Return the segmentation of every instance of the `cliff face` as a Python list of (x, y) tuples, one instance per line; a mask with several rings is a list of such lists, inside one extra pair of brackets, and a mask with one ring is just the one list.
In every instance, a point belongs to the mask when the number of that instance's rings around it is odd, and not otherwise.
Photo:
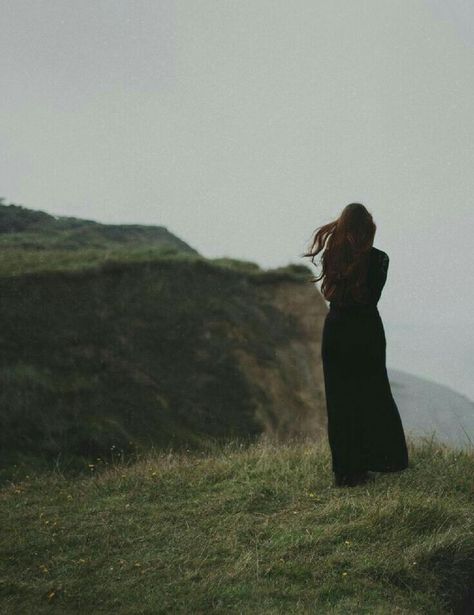
[[(260, 286), (257, 293), (258, 301), (261, 305), (270, 304), (292, 323), (293, 333), (284, 343), (277, 344), (272, 348), (272, 361), (260, 361), (257, 355), (238, 349), (237, 353), (241, 364), (249, 380), (265, 393), (261, 403), (257, 405), (257, 415), (267, 436), (280, 440), (301, 436), (309, 436), (318, 439), (325, 436), (327, 425), (323, 377), (320, 349), (322, 326), (327, 309), (325, 301), (316, 287), (303, 282), (281, 280)], [(270, 319), (268, 327), (274, 326)]]
[(320, 350), (321, 330), (326, 306), (317, 288), (307, 282), (311, 272), (305, 268), (265, 272), (221, 266), (204, 259), (167, 259), (138, 262), (113, 262), (82, 270), (30, 273), (0, 278), (0, 442), (3, 462), (22, 456), (106, 455), (112, 450), (133, 450), (155, 447), (201, 446), (205, 440), (267, 435), (281, 439), (299, 435), (319, 437), (325, 433), (325, 412)]

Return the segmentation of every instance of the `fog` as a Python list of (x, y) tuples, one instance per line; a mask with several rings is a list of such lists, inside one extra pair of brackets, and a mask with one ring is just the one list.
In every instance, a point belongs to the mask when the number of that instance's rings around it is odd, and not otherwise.
[(386, 327), (388, 365), (437, 380), (473, 397), (473, 268), (474, 118), (474, 5), (468, 1), (316, 0), (160, 1), (83, 0), (79, 2), (2, 0), (1, 62), (3, 84), (1, 102), (1, 195), (8, 201), (60, 215), (73, 215), (110, 223), (162, 224), (207, 257), (228, 256), (258, 262), (263, 268), (307, 261), (301, 258), (315, 228), (336, 217), (349, 201), (363, 202), (372, 213), (378, 228), (374, 244), (390, 255), (389, 277), (379, 307)]

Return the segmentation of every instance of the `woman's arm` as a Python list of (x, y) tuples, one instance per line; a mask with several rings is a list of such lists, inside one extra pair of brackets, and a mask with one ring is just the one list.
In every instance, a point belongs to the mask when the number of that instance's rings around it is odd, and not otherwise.
[(376, 266), (373, 271), (371, 287), (372, 300), (376, 303), (379, 301), (381, 294), (387, 278), (388, 273), (389, 261), (389, 257), (387, 253), (381, 252), (377, 262)]

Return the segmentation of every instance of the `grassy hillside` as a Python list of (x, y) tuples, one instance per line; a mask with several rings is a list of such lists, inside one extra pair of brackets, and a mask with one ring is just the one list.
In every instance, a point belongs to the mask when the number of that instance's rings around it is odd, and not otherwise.
[[(272, 303), (273, 291), (264, 290), (286, 282), (292, 287), (291, 296), (303, 293), (313, 304), (317, 292), (308, 286), (309, 269), (300, 267), (263, 271), (253, 264), (223, 259), (212, 261), (193, 255), (166, 256), (145, 251), (134, 253), (123, 251), (112, 257), (96, 252), (97, 259), (85, 262), (79, 250), (69, 262), (52, 259), (13, 274), (0, 275), (0, 318), (2, 323), (0, 365), (0, 476), (8, 476), (11, 464), (105, 456), (120, 450), (129, 455), (151, 446), (202, 446), (204, 440), (259, 435), (274, 406), (270, 393), (243, 368), (237, 353), (254, 358), (263, 369), (269, 370), (299, 395), (298, 379), (307, 375), (280, 373), (282, 356), (293, 341), (309, 344), (296, 314), (287, 314)], [(287, 401), (297, 413), (297, 402)], [(311, 404), (318, 404), (318, 398), (310, 396)]]
[[(0, 198), (0, 249), (3, 255), (20, 250), (35, 253), (45, 251), (72, 251), (85, 249), (115, 249), (123, 246), (134, 248), (147, 246), (192, 254), (197, 254), (196, 250), (168, 231), (166, 227), (134, 224), (124, 225), (104, 224), (89, 220), (65, 216), (54, 216), (43, 211), (30, 209), (16, 204), (3, 205), (4, 198)], [(15, 256), (10, 254), (12, 260)]]
[(96, 455), (110, 459), (117, 453), (131, 457), (149, 447), (203, 447), (209, 441), (235, 437), (254, 438), (263, 431), (312, 433), (324, 427), (321, 420), (323, 397), (318, 351), (318, 317), (325, 307), (316, 290), (309, 285), (310, 271), (305, 265), (264, 271), (254, 263), (224, 258), (210, 260), (203, 257), (163, 227), (131, 225), (108, 225), (0, 203), (0, 451), (0, 481), (19, 472), (17, 467), (68, 461), (72, 470), (84, 469)]
[(215, 613), (422, 614), (473, 613), (474, 595), (467, 590), (474, 585), (474, 453), (455, 452), (433, 442), (409, 442), (410, 467), (402, 473), (378, 475), (374, 482), (353, 488), (333, 487), (327, 443), (299, 442), (276, 446), (263, 442), (247, 447), (237, 440), (210, 452), (150, 453), (132, 465), (95, 460), (88, 477), (66, 479), (61, 472), (38, 473), (3, 487), (0, 493), (1, 541), (0, 604), (2, 613), (112, 613), (128, 615), (147, 613)]

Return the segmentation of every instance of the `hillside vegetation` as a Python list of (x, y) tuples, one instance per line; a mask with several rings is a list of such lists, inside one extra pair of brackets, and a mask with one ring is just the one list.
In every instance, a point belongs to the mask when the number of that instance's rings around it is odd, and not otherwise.
[[(3, 458), (21, 459), (20, 454), (36, 457), (107, 455), (112, 447), (128, 451), (138, 446), (198, 445), (203, 436), (216, 438), (260, 433), (264, 427), (256, 418), (257, 404), (266, 405), (265, 391), (259, 392), (244, 372), (234, 352), (238, 348), (270, 364), (277, 364), (276, 349), (301, 333), (296, 319), (288, 318), (270, 304), (259, 302), (259, 284), (272, 283), (275, 275), (255, 275), (197, 259), (157, 259), (149, 261), (109, 262), (98, 268), (36, 273), (0, 278), (0, 317), (4, 327), (2, 331), (3, 352), (0, 358), (0, 441)], [(288, 278), (299, 276), (287, 271)]]
[[(321, 433), (324, 428), (322, 380), (319, 359), (319, 318), (326, 308), (316, 289), (309, 284), (310, 270), (303, 265), (263, 271), (254, 263), (225, 259), (207, 259), (190, 251), (178, 251), (160, 244), (76, 249), (49, 249), (50, 228), (61, 235), (63, 225), (68, 229), (100, 227), (103, 233), (106, 225), (68, 219), (58, 221), (48, 214), (5, 205), (0, 208), (0, 226), (7, 237), (18, 238), (34, 227), (38, 243), (47, 247), (35, 250), (15, 243), (15, 249), (0, 249), (0, 318), (2, 322), (0, 364), (0, 479), (11, 477), (15, 465), (43, 464), (45, 468), (58, 461), (75, 469), (86, 469), (90, 460), (98, 456), (110, 459), (117, 454), (130, 457), (150, 447), (201, 448), (209, 441), (238, 437), (253, 439), (265, 431), (286, 435)], [(130, 230), (125, 224), (120, 235), (125, 238)]]
[(236, 440), (207, 452), (149, 452), (133, 465), (96, 460), (89, 469), (90, 477), (65, 478), (59, 465), (55, 472), (37, 473), (4, 486), (0, 492), (1, 536), (0, 606), (2, 614), (35, 613), (114, 613), (119, 614), (224, 613), (413, 614), (473, 613), (474, 568), (474, 453), (453, 451), (432, 441), (409, 442), (410, 467), (401, 473), (377, 475), (376, 480), (361, 487), (333, 487), (327, 443), (293, 442), (277, 445), (262, 441), (248, 446)]
[(20, 205), (13, 204), (3, 205), (4, 198), (0, 198), (0, 248), (2, 255), (13, 250), (23, 250), (35, 253), (45, 251), (72, 251), (84, 249), (113, 249), (123, 246), (131, 248), (149, 246), (193, 254), (197, 254), (196, 250), (168, 231), (166, 227), (158, 226), (131, 224), (127, 225), (99, 223), (95, 221), (66, 216), (55, 216), (43, 211), (30, 209)]

